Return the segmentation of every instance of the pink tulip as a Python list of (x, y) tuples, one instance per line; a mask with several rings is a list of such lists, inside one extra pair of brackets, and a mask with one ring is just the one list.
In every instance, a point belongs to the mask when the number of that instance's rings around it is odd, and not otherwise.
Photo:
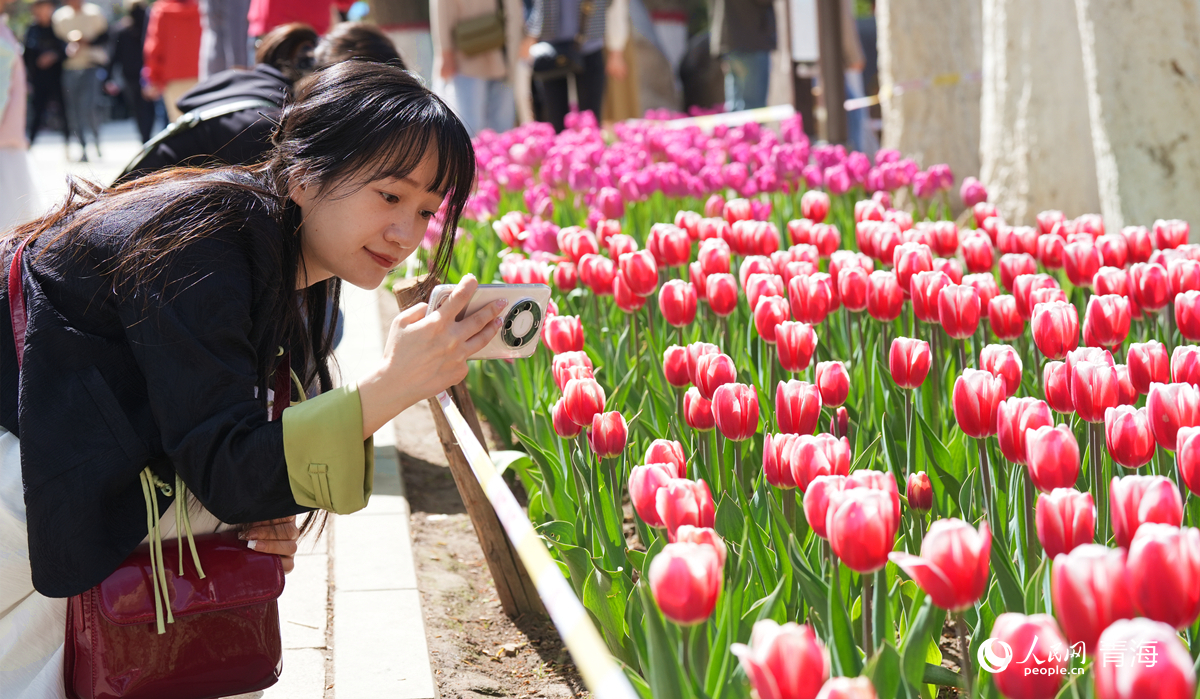
[(754, 623), (749, 646), (737, 643), (731, 645), (730, 650), (739, 660), (756, 695), (761, 699), (814, 699), (830, 674), (830, 662), (827, 651), (811, 627), (790, 622), (780, 625), (769, 618)]
[(988, 575), (991, 544), (991, 534), (985, 521), (977, 530), (959, 519), (940, 519), (933, 523), (921, 546), (921, 556), (915, 556), (901, 552), (893, 552), (888, 558), (908, 574), (929, 596), (937, 606), (950, 611), (959, 611), (973, 605), (984, 594)]
[(651, 562), (647, 573), (652, 593), (665, 618), (682, 625), (700, 624), (712, 615), (722, 586), (723, 573), (716, 550), (709, 545), (682, 542), (667, 544)]
[(1079, 545), (1094, 543), (1096, 511), (1091, 493), (1082, 493), (1071, 488), (1057, 488), (1048, 493), (1039, 493), (1036, 509), (1036, 527), (1038, 538), (1049, 560), (1053, 560), (1060, 554), (1069, 553)]

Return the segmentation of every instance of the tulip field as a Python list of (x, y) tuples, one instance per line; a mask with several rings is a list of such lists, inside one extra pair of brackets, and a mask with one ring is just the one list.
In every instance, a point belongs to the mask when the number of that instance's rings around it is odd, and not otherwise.
[[(548, 283), (555, 291), (538, 350), (529, 360), (476, 362), (468, 380), (476, 404), (506, 450), (496, 460), (523, 484), (531, 519), (638, 693), (655, 699), (1004, 696), (1013, 699), (1195, 699), (1200, 637), (1200, 345), (1200, 245), (1188, 244), (1188, 223), (1170, 220), (1113, 232), (1096, 216), (1041, 212), (1035, 226), (1009, 226), (974, 177), (958, 183), (946, 165), (923, 169), (893, 150), (867, 156), (809, 143), (795, 118), (773, 129), (751, 124), (711, 132), (646, 119), (601, 132), (589, 115), (574, 116), (563, 134), (537, 123), (475, 140), (480, 177), (457, 239), (449, 282), (470, 271), (485, 282)], [(954, 220), (948, 193), (956, 189), (969, 208)]]

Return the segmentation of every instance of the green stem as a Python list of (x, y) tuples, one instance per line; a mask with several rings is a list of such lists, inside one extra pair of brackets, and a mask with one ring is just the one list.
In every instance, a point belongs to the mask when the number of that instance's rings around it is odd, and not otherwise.
[(1108, 540), (1107, 498), (1104, 497), (1103, 480), (1101, 473), (1101, 460), (1097, 441), (1098, 427), (1099, 423), (1088, 423), (1090, 460), (1089, 468), (1091, 477), (1094, 503), (1097, 509), (1097, 532), (1100, 536), (1100, 542), (1103, 546)]
[(861, 573), (862, 589), (861, 607), (863, 638), (863, 648), (868, 661), (873, 655), (874, 649), (871, 618), (872, 584), (875, 574), (871, 573)]
[(970, 655), (970, 646), (968, 629), (962, 613), (955, 613), (957, 627), (960, 653), (962, 665), (961, 670), (966, 689), (966, 694), (969, 699), (975, 699), (974, 675)]
[(988, 522), (993, 531), (993, 536), (1004, 536), (1003, 530), (998, 525), (994, 504), (994, 494), (991, 469), (988, 456), (986, 438), (981, 438), (977, 440), (980, 459), (980, 464), (983, 481), (986, 516)]

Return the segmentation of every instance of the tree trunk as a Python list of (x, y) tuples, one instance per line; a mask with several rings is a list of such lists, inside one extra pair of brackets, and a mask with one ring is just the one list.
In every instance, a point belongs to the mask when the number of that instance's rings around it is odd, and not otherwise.
[[(967, 176), (977, 176), (980, 170), (980, 119), (981, 15), (980, 0), (881, 0), (876, 7), (884, 147), (897, 149), (906, 156), (913, 157), (923, 167), (941, 163), (949, 164), (958, 182)], [(961, 206), (956, 186), (952, 193), (952, 201), (956, 208)]]
[(1200, 199), (1195, 195), (1200, 186), (1200, 134), (1196, 127), (1200, 112), (1200, 5), (1194, 0), (1159, 0), (1153, 3), (1117, 2), (1113, 0), (1077, 0), (1078, 23), (1098, 182), (1100, 205), (1108, 231), (1115, 231), (1126, 225), (1151, 225), (1157, 219), (1179, 218), (1192, 222), (1192, 241), (1200, 234)]
[(1035, 0), (983, 0), (983, 72), (981, 114), (981, 179), (987, 187), (991, 198), (1010, 225), (1033, 225), (1038, 212), (1057, 208), (1070, 217), (1099, 212), (1100, 207), (1077, 20), (1070, 2)]

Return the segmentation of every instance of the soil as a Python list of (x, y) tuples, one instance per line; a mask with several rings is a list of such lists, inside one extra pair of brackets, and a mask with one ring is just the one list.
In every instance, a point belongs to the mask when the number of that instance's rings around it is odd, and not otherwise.
[[(514, 621), (503, 612), (477, 538), (447, 465), (401, 452), (401, 469), (410, 506), (414, 556), (433, 669), (441, 698), (510, 697), (577, 697), (589, 696), (549, 618), (521, 618)], [(440, 444), (431, 429), (425, 434), (439, 453)]]

